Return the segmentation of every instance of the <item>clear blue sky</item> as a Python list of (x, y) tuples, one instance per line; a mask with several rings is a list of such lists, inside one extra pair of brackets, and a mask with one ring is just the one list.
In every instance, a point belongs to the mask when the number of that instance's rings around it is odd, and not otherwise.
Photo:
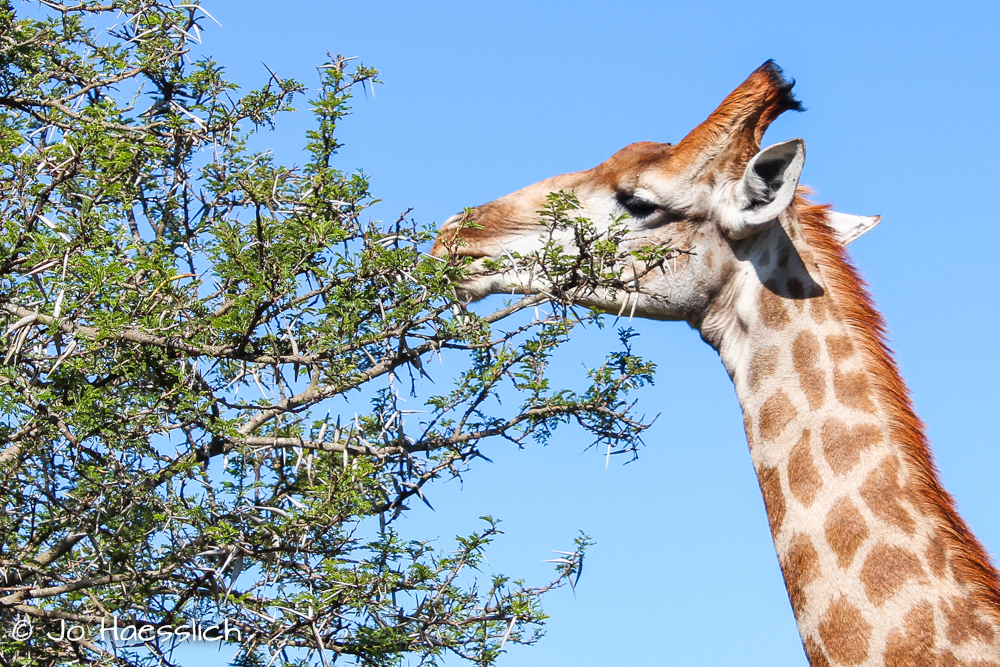
[[(257, 83), (267, 75), (260, 63), (312, 85), (327, 50), (352, 56), (380, 69), (385, 85), (355, 103), (355, 115), (344, 123), (341, 167), (368, 172), (383, 203), (374, 214), (387, 219), (412, 206), (418, 220), (440, 222), (462, 207), (481, 204), (550, 175), (592, 167), (633, 140), (677, 141), (763, 61), (773, 57), (795, 80), (807, 113), (785, 115), (771, 127), (766, 143), (802, 136), (809, 146), (803, 181), (843, 212), (883, 215), (883, 224), (851, 247), (890, 326), (892, 343), (935, 447), (942, 476), (968, 522), (994, 555), (1000, 554), (1000, 441), (997, 257), (1000, 247), (1000, 88), (1000, 3), (860, 2), (435, 2), (206, 0), (205, 5), (224, 26), (207, 30), (203, 52), (215, 54), (240, 82)], [(517, 452), (499, 442), (487, 452), (496, 463), (478, 465), (463, 484), (438, 484), (429, 495), (438, 511), (414, 510), (408, 531), (445, 538), (474, 529), (481, 513), (500, 517), (508, 534), (489, 557), (496, 569), (542, 583), (552, 570), (538, 562), (569, 546), (578, 528), (595, 538), (576, 596), (564, 589), (548, 597), (549, 634), (536, 648), (512, 648), (500, 666), (652, 664), (769, 666), (806, 664), (776, 561), (733, 390), (714, 352), (683, 324), (638, 323), (637, 350), (661, 365), (656, 386), (640, 395), (643, 412), (661, 415), (638, 462), (606, 468), (577, 432), (566, 430), (550, 445)], [(600, 358), (610, 338), (592, 333), (577, 339), (558, 363), (570, 373), (582, 358)], [(295, 162), (302, 124), (273, 136), (284, 159)]]

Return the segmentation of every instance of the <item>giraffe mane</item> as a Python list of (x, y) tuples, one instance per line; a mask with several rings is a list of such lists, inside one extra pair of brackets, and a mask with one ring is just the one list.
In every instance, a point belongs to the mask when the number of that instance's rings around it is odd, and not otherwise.
[(973, 596), (985, 607), (995, 623), (1000, 623), (1000, 577), (988, 554), (957, 512), (954, 499), (941, 485), (923, 423), (915, 413), (909, 391), (899, 372), (893, 353), (887, 342), (885, 322), (876, 308), (865, 283), (852, 263), (844, 246), (837, 241), (833, 229), (827, 224), (829, 205), (817, 205), (799, 195), (793, 205), (806, 241), (813, 252), (820, 272), (835, 304), (852, 334), (854, 342), (860, 350), (880, 404), (887, 418), (890, 437), (901, 449), (905, 464), (913, 479), (907, 481), (914, 499), (931, 515), (939, 519), (940, 530), (948, 544), (949, 561), (955, 569), (956, 578), (968, 585)]

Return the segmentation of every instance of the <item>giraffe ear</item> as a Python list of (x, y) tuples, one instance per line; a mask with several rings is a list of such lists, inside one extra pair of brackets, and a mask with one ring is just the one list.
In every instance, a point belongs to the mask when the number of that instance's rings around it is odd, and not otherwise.
[(862, 216), (846, 214), (831, 210), (827, 212), (828, 219), (827, 221), (841, 245), (846, 245), (878, 225), (881, 220), (881, 216)]
[(761, 230), (792, 204), (805, 159), (805, 142), (799, 138), (768, 146), (755, 155), (747, 166), (738, 188), (738, 212), (724, 226), (729, 236), (734, 239), (743, 239)]

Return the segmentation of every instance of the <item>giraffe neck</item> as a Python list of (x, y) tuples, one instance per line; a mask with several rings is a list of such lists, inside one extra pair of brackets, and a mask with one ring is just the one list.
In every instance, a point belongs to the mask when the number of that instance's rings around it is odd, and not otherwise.
[(800, 206), (798, 218), (772, 230), (746, 253), (728, 292), (722, 294), (700, 328), (704, 337), (717, 348), (735, 384), (742, 408), (751, 456), (759, 480), (778, 557), (810, 665), (971, 665), (1000, 667), (1000, 607), (995, 573), (984, 551), (954, 511), (952, 501), (938, 484), (918, 419), (913, 415), (906, 391), (881, 338), (881, 320), (871, 307), (863, 286), (823, 223), (823, 208)]

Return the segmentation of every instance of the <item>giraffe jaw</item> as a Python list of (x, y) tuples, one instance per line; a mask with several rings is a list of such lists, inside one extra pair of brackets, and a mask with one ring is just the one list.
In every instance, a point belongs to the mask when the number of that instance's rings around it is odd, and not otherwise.
[(485, 258), (474, 260), (470, 267), (470, 275), (456, 286), (457, 293), (460, 299), (465, 302), (475, 302), (494, 294), (513, 293), (527, 293), (518, 290), (516, 286), (512, 289), (508, 287), (510, 283), (504, 279), (505, 275), (516, 272), (510, 271), (502, 274), (494, 272), (489, 272), (484, 268)]

